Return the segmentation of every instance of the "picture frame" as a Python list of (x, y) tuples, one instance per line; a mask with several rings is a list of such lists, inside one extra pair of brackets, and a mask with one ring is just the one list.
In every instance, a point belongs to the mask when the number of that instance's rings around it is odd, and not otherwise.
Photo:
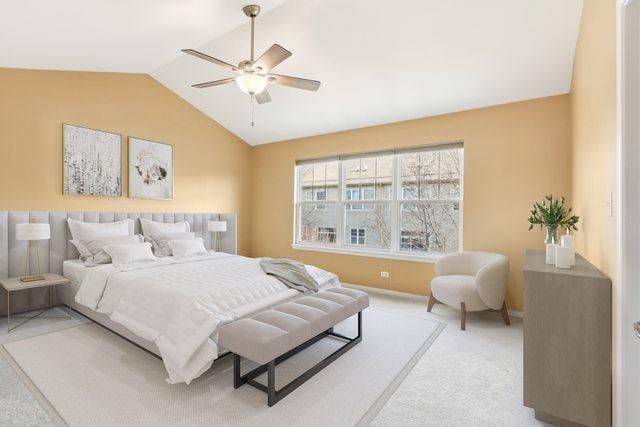
[(116, 133), (93, 129), (87, 127), (63, 123), (62, 130), (62, 138), (63, 178), (62, 191), (64, 195), (81, 196), (116, 197), (122, 197), (122, 136)]
[(130, 136), (128, 136), (128, 156), (129, 198), (164, 200), (173, 200), (174, 194), (173, 151), (173, 145)]

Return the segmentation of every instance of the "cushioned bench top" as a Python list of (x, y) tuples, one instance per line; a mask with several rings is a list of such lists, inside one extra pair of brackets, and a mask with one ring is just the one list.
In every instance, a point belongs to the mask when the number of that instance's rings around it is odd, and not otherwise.
[(265, 311), (251, 317), (238, 320), (220, 328), (218, 341), (220, 345), (230, 351), (262, 365), (266, 364), (281, 355), (311, 339), (346, 319), (356, 314), (369, 306), (369, 297), (365, 292), (353, 289), (341, 287), (334, 287), (312, 295), (303, 297), (296, 300)]

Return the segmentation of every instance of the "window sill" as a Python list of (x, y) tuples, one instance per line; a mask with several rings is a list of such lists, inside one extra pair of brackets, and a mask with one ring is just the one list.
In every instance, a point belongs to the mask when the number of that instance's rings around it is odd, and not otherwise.
[(342, 247), (333, 247), (313, 245), (294, 243), (290, 246), (297, 250), (303, 250), (320, 252), (370, 257), (388, 259), (430, 263), (434, 263), (445, 254), (438, 255), (434, 254), (425, 255), (384, 252), (359, 249), (354, 249)]

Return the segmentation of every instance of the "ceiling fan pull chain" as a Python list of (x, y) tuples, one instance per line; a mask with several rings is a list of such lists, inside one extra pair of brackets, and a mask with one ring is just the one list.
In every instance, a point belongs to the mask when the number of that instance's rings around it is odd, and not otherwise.
[(251, 126), (254, 127), (254, 95), (252, 94), (250, 95), (251, 99)]

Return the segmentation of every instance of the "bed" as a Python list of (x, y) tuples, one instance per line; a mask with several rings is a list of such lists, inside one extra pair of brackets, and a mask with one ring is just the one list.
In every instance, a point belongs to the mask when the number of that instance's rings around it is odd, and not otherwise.
[[(129, 334), (134, 333), (136, 342), (140, 337), (146, 341), (145, 348), (161, 356), (169, 375), (168, 381), (172, 383), (189, 382), (211, 367), (211, 363), (225, 350), (217, 346), (217, 333), (221, 326), (300, 297), (302, 293), (285, 285), (275, 278), (264, 273), (259, 264), (260, 260), (225, 253), (214, 252), (178, 259), (167, 257), (155, 261), (136, 263), (119, 268), (109, 264), (92, 267), (80, 267), (76, 261), (64, 261), (65, 276), (75, 281), (72, 287), (76, 295), (69, 305), (99, 322), (108, 319), (107, 327), (113, 328), (113, 323), (125, 328)], [(308, 272), (318, 281), (320, 289), (338, 285), (337, 276), (307, 265)]]
[[(58, 293), (59, 301), (105, 327), (162, 358), (169, 375), (169, 383), (189, 382), (210, 367), (212, 362), (225, 350), (217, 347), (217, 330), (222, 325), (267, 309), (286, 301), (300, 297), (301, 293), (286, 286), (275, 278), (264, 274), (259, 265), (259, 260), (236, 255), (236, 215), (204, 214), (78, 213), (60, 213), (0, 212), (0, 226), (4, 223), (9, 231), (19, 222), (50, 222), (52, 238), (40, 255), (47, 260), (43, 270), (61, 274), (70, 279), (71, 284), (60, 288)], [(207, 248), (211, 247), (210, 233), (206, 231), (207, 220), (226, 220), (229, 232), (222, 236), (222, 252), (177, 259), (169, 257), (154, 261), (119, 267), (108, 264), (88, 268), (77, 259), (79, 254), (68, 244), (69, 234), (66, 219), (71, 218), (89, 222), (112, 222), (121, 218), (146, 218), (156, 221), (172, 222), (189, 221), (192, 230), (205, 238)], [(6, 240), (7, 251), (0, 250), (0, 272), (5, 262), (6, 275), (17, 274), (17, 260), (23, 260), (27, 248), (9, 234)], [(339, 285), (337, 276), (308, 266), (310, 273), (322, 287)], [(31, 298), (36, 306), (39, 299)], [(138, 220), (135, 232), (139, 232)]]

